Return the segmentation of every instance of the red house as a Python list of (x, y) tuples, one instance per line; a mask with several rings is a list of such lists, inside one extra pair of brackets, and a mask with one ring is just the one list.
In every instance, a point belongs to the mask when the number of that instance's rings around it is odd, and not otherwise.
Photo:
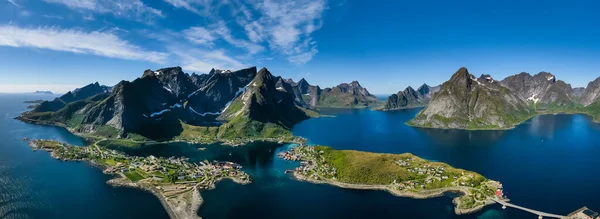
[(503, 190), (497, 189), (495, 193), (496, 196), (498, 197), (502, 197), (503, 194), (502, 191)]

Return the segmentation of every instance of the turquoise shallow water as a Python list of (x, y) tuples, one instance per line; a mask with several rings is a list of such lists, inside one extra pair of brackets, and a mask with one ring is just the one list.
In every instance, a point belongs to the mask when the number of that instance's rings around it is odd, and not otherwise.
[[(600, 177), (596, 168), (600, 163), (597, 157), (600, 151), (600, 126), (584, 115), (549, 115), (536, 117), (512, 130), (502, 131), (468, 131), (419, 129), (403, 125), (420, 110), (411, 109), (392, 112), (381, 112), (366, 110), (328, 110), (323, 112), (335, 116), (308, 120), (294, 127), (293, 133), (308, 138), (311, 143), (331, 146), (335, 148), (390, 153), (409, 152), (427, 159), (445, 162), (458, 167), (479, 172), (487, 177), (504, 183), (505, 191), (513, 203), (552, 213), (565, 214), (585, 205), (600, 211), (600, 193), (595, 186), (600, 185)], [(490, 206), (475, 214), (458, 216), (453, 213), (451, 199), (453, 195), (424, 200), (395, 197), (384, 192), (351, 190), (296, 181), (282, 172), (298, 164), (278, 159), (275, 154), (291, 146), (268, 143), (257, 143), (243, 147), (230, 147), (218, 145), (198, 145), (179, 143), (126, 151), (137, 155), (182, 156), (190, 157), (192, 161), (211, 160), (228, 160), (241, 163), (254, 180), (252, 184), (242, 186), (229, 181), (218, 183), (216, 190), (202, 192), (205, 202), (198, 215), (208, 218), (447, 218), (535, 218), (536, 216), (513, 209), (502, 210), (499, 205)], [(25, 109), (22, 100), (37, 99), (30, 96), (0, 95), (0, 101), (7, 104), (0, 106), (0, 138), (0, 218), (81, 218), (83, 214), (88, 218), (167, 218), (158, 200), (148, 193), (126, 188), (112, 188), (104, 183), (111, 177), (102, 174), (100, 170), (87, 164), (56, 161), (44, 152), (33, 152), (20, 137), (55, 139), (77, 145), (83, 145), (82, 140), (60, 128), (25, 124), (12, 119)]]

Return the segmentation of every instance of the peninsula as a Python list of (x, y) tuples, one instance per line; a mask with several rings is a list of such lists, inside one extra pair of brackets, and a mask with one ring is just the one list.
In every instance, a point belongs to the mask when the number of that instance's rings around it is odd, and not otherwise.
[(152, 156), (144, 157), (130, 156), (121, 152), (100, 147), (95, 144), (83, 147), (69, 145), (51, 140), (30, 140), (29, 145), (35, 150), (44, 150), (50, 152), (52, 157), (66, 161), (86, 161), (102, 168), (105, 174), (111, 174), (117, 177), (107, 182), (112, 185), (137, 188), (148, 191), (157, 196), (167, 211), (171, 218), (198, 218), (197, 211), (203, 202), (199, 191), (215, 189), (215, 183), (224, 179), (230, 179), (237, 183), (244, 184), (252, 183), (250, 177), (240, 170), (241, 166), (235, 163), (215, 161), (211, 162), (205, 161), (197, 163), (191, 163), (185, 158), (159, 158)]
[(441, 196), (448, 192), (454, 192), (462, 194), (453, 200), (456, 214), (466, 214), (478, 211), (487, 205), (497, 203), (493, 200), (508, 200), (502, 194), (502, 184), (496, 181), (490, 180), (474, 172), (454, 168), (444, 163), (428, 161), (408, 153), (402, 154), (388, 154), (374, 153), (346, 150), (337, 150), (324, 146), (296, 146), (289, 151), (280, 153), (279, 156), (287, 160), (301, 161), (301, 166), (292, 171), (295, 177), (299, 180), (322, 184), (329, 184), (343, 188), (374, 190), (385, 190), (396, 196), (416, 198), (422, 199)]

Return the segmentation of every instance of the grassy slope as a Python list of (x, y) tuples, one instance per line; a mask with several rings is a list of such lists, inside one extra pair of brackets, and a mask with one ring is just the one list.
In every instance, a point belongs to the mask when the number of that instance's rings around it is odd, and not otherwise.
[(241, 114), (227, 123), (217, 127), (195, 126), (182, 123), (183, 128), (183, 132), (174, 139), (179, 140), (201, 142), (207, 143), (217, 141), (223, 141), (241, 143), (249, 141), (257, 140), (274, 139), (286, 141), (292, 141), (296, 139), (289, 130), (279, 125), (272, 123), (266, 123), (250, 120)]
[[(431, 162), (420, 158), (408, 153), (400, 154), (392, 154), (376, 153), (347, 150), (336, 150), (329, 147), (321, 146), (316, 146), (317, 151), (324, 151), (323, 155), (328, 163), (337, 169), (337, 179), (341, 182), (361, 184), (387, 185), (391, 183), (395, 180), (401, 182), (411, 180), (421, 181), (425, 179), (425, 175), (420, 175), (414, 172), (407, 171), (407, 167), (402, 167), (395, 162), (399, 159), (414, 158), (413, 163), (418, 166), (429, 165), (433, 168), (440, 167), (446, 168), (444, 175), (461, 177), (463, 175), (473, 174), (474, 176), (471, 183), (478, 185), (486, 180), (483, 176), (474, 172), (454, 168), (447, 164), (438, 162)], [(436, 183), (428, 184), (426, 188), (429, 189), (440, 188), (449, 186), (450, 180)]]

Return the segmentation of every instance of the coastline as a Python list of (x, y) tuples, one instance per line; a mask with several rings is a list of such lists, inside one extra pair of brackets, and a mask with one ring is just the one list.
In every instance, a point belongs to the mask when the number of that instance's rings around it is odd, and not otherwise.
[[(46, 148), (37, 144), (35, 140), (27, 142), (33, 151), (42, 150), (48, 152), (52, 158), (62, 161), (73, 162), (84, 162), (100, 169), (104, 175), (106, 174), (114, 177), (105, 183), (114, 187), (122, 187), (138, 189), (152, 194), (158, 198), (170, 218), (175, 219), (189, 219), (193, 218), (197, 219), (202, 218), (197, 215), (199, 209), (204, 202), (204, 200), (201, 195), (200, 190), (211, 190), (216, 188), (216, 182), (229, 179), (236, 183), (243, 185), (251, 184), (251, 181), (245, 181), (240, 178), (229, 176), (220, 178), (213, 184), (207, 187), (203, 187), (199, 188), (200, 184), (196, 184), (190, 189), (179, 191), (174, 191), (171, 189), (185, 184), (175, 183), (152, 183), (150, 178), (145, 179), (135, 182), (132, 181), (120, 172), (113, 172), (109, 170), (110, 168), (91, 159), (65, 159), (58, 156), (55, 152), (54, 148)], [(160, 190), (164, 187), (164, 191)]]
[[(309, 178), (299, 174), (297, 172), (293, 172), (293, 176), (296, 180), (308, 182), (316, 184), (326, 184), (341, 188), (347, 189), (368, 190), (380, 190), (388, 192), (395, 196), (400, 197), (404, 197), (416, 199), (425, 199), (443, 196), (446, 192), (452, 192), (459, 193), (463, 195), (469, 193), (468, 188), (466, 187), (451, 187), (433, 190), (430, 190), (431, 193), (425, 194), (403, 191), (396, 190), (388, 186), (384, 185), (376, 185), (356, 184), (346, 183), (329, 180), (318, 180)], [(453, 199), (453, 201), (455, 214), (460, 215), (464, 214), (468, 214), (476, 212), (484, 208), (484, 207), (495, 203), (494, 201), (488, 200), (482, 205), (479, 205), (472, 208), (466, 209), (460, 209), (458, 205), (458, 197)]]
[(94, 136), (93, 134), (85, 133), (78, 132), (73, 129), (68, 127), (64, 124), (57, 122), (46, 121), (40, 120), (34, 120), (30, 119), (20, 116), (14, 118), (14, 119), (30, 124), (41, 125), (54, 126), (63, 128), (72, 134), (82, 138), (88, 143), (91, 144), (95, 142), (106, 140), (117, 140), (130, 141), (137, 144), (141, 144), (136, 147), (143, 147), (155, 145), (160, 144), (179, 143), (200, 144), (220, 144), (226, 146), (236, 147), (245, 145), (256, 142), (266, 142), (282, 144), (306, 144), (306, 139), (300, 137), (294, 136), (297, 141), (287, 141), (282, 139), (268, 138), (259, 139), (259, 138), (242, 141), (215, 140), (198, 142), (200, 141), (191, 141), (179, 139), (172, 139), (165, 141), (157, 141), (153, 140), (140, 142), (125, 138), (105, 138), (101, 136)]
[(522, 124), (528, 120), (537, 116), (544, 115), (576, 115), (574, 114), (581, 115), (590, 116), (593, 122), (598, 123), (600, 123), (600, 118), (597, 119), (592, 115), (588, 113), (584, 112), (545, 112), (541, 113), (537, 113), (528, 117), (517, 123), (511, 125), (511, 126), (503, 128), (474, 128), (476, 129), (468, 128), (459, 128), (437, 127), (421, 126), (419, 125), (411, 124), (412, 119), (404, 123), (405, 124), (412, 127), (426, 129), (431, 129), (450, 130), (454, 130), (477, 131), (500, 131), (511, 130)]

